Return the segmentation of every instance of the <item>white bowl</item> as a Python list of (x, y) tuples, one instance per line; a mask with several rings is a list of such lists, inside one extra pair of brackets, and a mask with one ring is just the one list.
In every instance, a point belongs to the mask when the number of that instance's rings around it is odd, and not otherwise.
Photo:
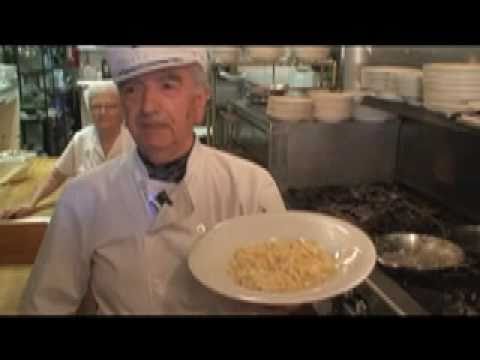
[(277, 62), (280, 57), (284, 54), (284, 48), (280, 47), (248, 47), (247, 50), (248, 57), (251, 61), (256, 62), (273, 63)]
[(313, 105), (311, 99), (307, 97), (291, 96), (271, 96), (268, 98), (267, 109), (267, 115), (268, 115), (279, 120), (292, 121), (309, 120), (312, 116)]
[[(305, 212), (292, 211), (283, 213), (242, 216), (220, 223), (196, 242), (189, 256), (189, 266), (195, 278), (206, 287), (220, 294), (234, 299), (251, 303), (274, 305), (294, 305), (317, 302), (337, 296), (354, 288), (366, 279), (373, 269), (376, 261), (376, 253), (374, 245), (368, 236), (358, 228), (348, 222), (329, 216)], [(236, 250), (255, 243), (266, 241), (273, 237), (282, 240), (310, 239), (334, 256), (338, 268), (334, 275), (321, 285), (310, 289), (285, 293), (279, 293), (249, 290), (236, 284), (227, 271), (229, 263)]]
[(426, 100), (425, 100), (423, 104), (425, 108), (429, 109), (429, 110), (441, 112), (448, 114), (450, 114), (458, 112), (463, 112), (470, 111), (470, 107), (466, 104), (448, 103), (444, 103), (430, 102)]
[(335, 123), (347, 120), (352, 117), (354, 98), (354, 93), (320, 92), (312, 92), (309, 94), (313, 101), (313, 108), (314, 118), (320, 121), (324, 121), (330, 123)]
[(454, 72), (480, 72), (480, 64), (476, 63), (429, 63), (423, 65), (423, 71), (430, 71), (445, 72), (449, 73)]
[(480, 94), (477, 93), (476, 95), (474, 94), (468, 95), (470, 96), (456, 95), (452, 94), (451, 96), (433, 96), (435, 95), (424, 94), (424, 100), (428, 102), (445, 103), (451, 103), (466, 104), (471, 101), (475, 101), (480, 100)]
[(472, 111), (480, 111), (480, 100), (474, 100), (476, 101), (471, 101), (467, 102), (467, 104)]
[(323, 61), (327, 60), (330, 54), (330, 47), (322, 47), (318, 46), (316, 47), (295, 47), (294, 50), (295, 57), (303, 63), (307, 64), (311, 64), (316, 62)]
[(323, 122), (332, 124), (339, 123), (345, 121), (346, 121), (352, 117), (352, 116), (351, 112), (344, 112), (325, 110), (327, 111), (323, 111), (319, 112), (313, 114), (314, 119)]
[(331, 93), (332, 91), (325, 89), (317, 89), (313, 90), (310, 90), (307, 92), (308, 96), (309, 97), (313, 99), (314, 98), (318, 95), (320, 95), (320, 96), (327, 93)]
[(366, 66), (362, 68), (361, 75), (361, 81), (362, 87), (377, 92), (390, 93), (396, 96), (417, 96), (413, 94), (418, 92), (417, 88), (421, 86), (421, 79), (423, 75), (422, 71), (416, 68), (392, 66)]
[(465, 73), (459, 72), (443, 73), (439, 73), (435, 72), (425, 71), (424, 74), (424, 78), (427, 79), (433, 80), (456, 81), (464, 81), (469, 80), (478, 81), (478, 80), (480, 76), (480, 72), (475, 72)]
[(215, 59), (215, 62), (219, 64), (229, 65), (238, 63), (239, 58), (240, 54), (240, 48), (234, 47), (217, 47), (213, 49), (213, 55)]
[(473, 127), (478, 128), (480, 127), (480, 116), (476, 115), (476, 116), (466, 114), (462, 114), (456, 121), (465, 125)]

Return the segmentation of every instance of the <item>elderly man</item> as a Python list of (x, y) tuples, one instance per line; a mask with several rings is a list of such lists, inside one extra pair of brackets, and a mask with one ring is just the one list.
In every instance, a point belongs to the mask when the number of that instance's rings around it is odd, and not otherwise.
[(108, 55), (113, 76), (119, 87), (129, 129), (137, 146), (128, 156), (112, 161), (73, 181), (66, 187), (39, 252), (20, 308), (23, 314), (74, 314), (87, 290), (91, 295), (98, 314), (215, 314), (256, 313), (259, 308), (222, 297), (201, 286), (188, 271), (187, 257), (196, 238), (219, 222), (236, 216), (269, 211), (286, 211), (275, 182), (267, 171), (252, 163), (201, 144), (193, 135), (193, 126), (201, 122), (209, 94), (207, 80), (207, 58), (205, 49), (181, 47), (112, 48)]
[(65, 149), (48, 178), (39, 188), (28, 203), (17, 208), (5, 210), (0, 214), (0, 218), (17, 218), (27, 216), (37, 211), (37, 204), (60, 187), (67, 179), (84, 173), (103, 163), (116, 157), (133, 148), (134, 144), (129, 132), (123, 124), (123, 117), (118, 90), (115, 84), (109, 83), (92, 87), (89, 91), (88, 96), (93, 126), (88, 126), (76, 133)]

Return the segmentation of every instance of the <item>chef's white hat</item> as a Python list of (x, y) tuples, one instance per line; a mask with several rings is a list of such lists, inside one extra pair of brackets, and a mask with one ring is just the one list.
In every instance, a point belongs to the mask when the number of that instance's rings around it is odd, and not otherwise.
[(170, 67), (179, 66), (197, 63), (206, 71), (208, 66), (207, 49), (183, 46), (170, 47), (156, 46), (143, 46), (141, 47), (111, 47), (107, 49), (106, 54), (114, 81), (120, 82), (151, 71)]

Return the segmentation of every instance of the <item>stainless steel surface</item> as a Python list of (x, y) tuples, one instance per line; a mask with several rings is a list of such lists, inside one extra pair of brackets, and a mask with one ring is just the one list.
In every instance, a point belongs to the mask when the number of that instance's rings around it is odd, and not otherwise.
[(424, 63), (439, 62), (465, 62), (480, 61), (480, 46), (440, 46), (416, 45), (410, 46), (406, 45), (404, 46), (372, 46), (372, 50), (368, 60), (368, 65), (391, 65), (412, 66), (420, 68)]
[(450, 238), (462, 247), (465, 251), (477, 254), (480, 254), (480, 225), (467, 225), (463, 226), (454, 227), (451, 231)]
[(380, 236), (376, 239), (375, 243), (378, 254), (378, 260), (382, 265), (393, 268), (406, 268), (416, 270), (435, 270), (458, 267), (464, 264), (465, 259), (465, 255), (462, 249), (451, 241), (428, 235), (408, 233), (399, 233)]
[(268, 166), (268, 145), (269, 124), (268, 119), (265, 114), (265, 107), (258, 105), (250, 105), (244, 100), (230, 103), (229, 109), (220, 111), (221, 123), (223, 123), (225, 144), (224, 148), (229, 151), (253, 161), (264, 167)]
[(362, 102), (368, 105), (393, 112), (402, 118), (397, 149), (398, 154), (395, 180), (411, 187), (470, 219), (471, 223), (480, 223), (480, 202), (477, 195), (480, 176), (480, 168), (472, 165), (477, 163), (480, 156), (480, 129), (466, 126), (456, 122), (442, 114), (426, 110), (424, 108), (403, 103), (392, 102), (366, 97)]
[[(335, 185), (352, 185), (376, 182), (391, 182), (394, 178), (396, 153), (396, 145), (400, 123), (397, 118), (383, 123), (366, 123), (349, 121), (339, 124), (328, 124), (315, 121), (290, 122), (268, 119), (264, 106), (251, 105), (246, 101), (233, 101), (231, 105), (231, 110), (222, 114), (227, 130), (226, 137), (230, 139), (227, 143), (239, 145), (245, 152), (245, 156), (268, 168), (282, 191), (291, 188), (304, 188), (312, 186)], [(227, 146), (230, 150), (233, 146)]]
[(312, 121), (307, 121), (295, 123), (274, 120), (270, 120), (269, 153), (269, 159), (268, 168), (277, 182), (282, 191), (289, 188), (303, 188), (313, 186), (340, 185), (354, 185), (364, 183), (393, 181), (395, 168), (396, 148), (396, 140), (398, 135), (399, 121), (395, 119), (384, 123), (369, 124), (349, 121), (337, 124), (329, 124)]
[(396, 176), (399, 181), (409, 185), (447, 205), (476, 221), (480, 221), (480, 201), (477, 195), (480, 176), (480, 168), (472, 165), (477, 163), (480, 156), (480, 131), (465, 130), (460, 127), (443, 126), (412, 119), (405, 119), (402, 124), (400, 134), (398, 149), (397, 169)]
[(341, 69), (342, 85), (343, 89), (352, 91), (356, 90), (360, 90), (361, 82), (361, 68), (369, 63), (372, 52), (372, 46), (362, 45), (364, 46), (346, 46), (342, 48), (342, 58)]
[(286, 94), (288, 90), (288, 84), (272, 84), (269, 88), (269, 95), (276, 96), (281, 96)]
[(383, 273), (377, 266), (367, 280), (352, 291), (344, 295), (334, 299), (333, 313), (336, 314), (354, 316), (393, 316), (428, 315), (428, 312), (421, 307), (417, 302), (410, 297), (406, 291), (390, 278)]
[(220, 113), (226, 109), (229, 102), (242, 97), (244, 89), (243, 85), (244, 81), (230, 81), (220, 78), (212, 80), (212, 89), (214, 94), (212, 94), (211, 104), (213, 108), (209, 111), (216, 112), (213, 116), (215, 119), (213, 129), (214, 137), (213, 145), (220, 148), (225, 148), (227, 144), (227, 140), (226, 136), (227, 132), (227, 125)]

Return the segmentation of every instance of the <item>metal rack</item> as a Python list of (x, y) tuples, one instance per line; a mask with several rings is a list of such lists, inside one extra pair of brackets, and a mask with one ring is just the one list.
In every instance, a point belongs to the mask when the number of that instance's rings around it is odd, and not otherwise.
[[(210, 62), (209, 73), (210, 78), (211, 94), (207, 115), (207, 120), (206, 122), (208, 134), (207, 141), (209, 145), (222, 148), (226, 146), (225, 139), (227, 137), (225, 133), (230, 131), (224, 127), (228, 125), (223, 121), (220, 120), (224, 118), (218, 114), (220, 110), (217, 96), (218, 82), (219, 71), (224, 65), (216, 63), (214, 62)], [(230, 70), (236, 71), (236, 67)]]
[[(254, 66), (267, 67), (271, 67), (272, 76), (270, 80), (266, 80), (273, 86), (280, 85), (284, 85), (279, 79), (277, 71), (279, 66), (294, 66), (298, 71), (303, 69), (304, 71), (313, 72), (313, 81), (312, 86), (306, 87), (300, 87), (290, 86), (291, 93), (298, 92), (304, 95), (308, 90), (317, 89), (325, 89), (336, 90), (338, 86), (338, 73), (337, 61), (333, 58), (328, 59), (307, 64), (303, 64), (296, 58), (284, 58), (276, 62), (250, 61), (244, 57), (239, 60), (236, 64), (227, 65), (236, 74), (238, 67)], [(212, 92), (207, 113), (206, 121), (206, 125), (208, 133), (207, 140), (208, 144), (221, 147), (226, 146), (228, 141), (229, 124), (224, 124), (221, 120), (223, 116), (218, 117), (217, 100), (217, 86), (219, 71), (226, 65), (222, 64), (218, 64), (211, 58), (209, 75)], [(241, 93), (247, 93), (246, 89), (252, 84), (244, 78)]]
[(12, 150), (19, 149), (20, 145), (20, 104), (18, 88), (17, 70), (15, 65), (0, 63), (0, 145), (0, 150)]
[(62, 46), (47, 47), (42, 45), (29, 46), (2, 45), (3, 60), (8, 63), (12, 63), (17, 66), (18, 82), (22, 115), (21, 122), (22, 147), (51, 155), (59, 155), (66, 145), (71, 135), (71, 124), (75, 115), (75, 102), (71, 85), (75, 76), (66, 65), (66, 47)]

